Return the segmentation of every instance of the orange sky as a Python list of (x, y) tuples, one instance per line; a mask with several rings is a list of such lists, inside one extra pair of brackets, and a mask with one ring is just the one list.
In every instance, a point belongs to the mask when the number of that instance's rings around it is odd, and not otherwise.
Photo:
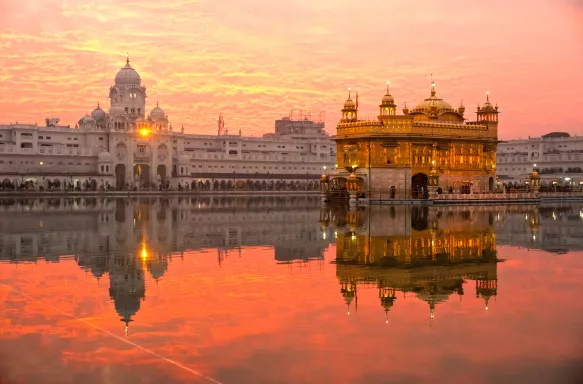
[[(561, 255), (500, 246), (498, 256), (506, 261), (498, 265), (498, 295), (485, 312), (483, 300), (475, 297), (475, 281), (466, 281), (463, 298), (453, 294), (445, 303), (437, 304), (435, 321), (430, 328), (428, 305), (411, 294), (405, 300), (399, 292), (387, 325), (376, 287), (359, 286), (359, 309), (348, 317), (335, 272), (335, 247), (331, 246), (323, 263), (313, 262), (303, 268), (275, 264), (273, 250), (264, 248), (244, 248), (241, 257), (230, 255), (219, 267), (215, 252), (187, 252), (183, 260), (175, 256), (158, 284), (146, 274), (146, 298), (131, 324), (128, 340), (225, 383), (324, 383), (450, 382), (503, 383), (528, 382), (569, 382), (580, 368), (582, 311), (580, 271), (583, 267), (583, 254), (578, 252)], [(109, 299), (107, 275), (98, 283), (91, 274), (83, 272), (71, 258), (58, 263), (0, 264), (0, 285), (0, 296), (0, 379), (8, 382), (111, 383), (209, 382), (124, 343), (124, 326)], [(100, 327), (122, 339), (98, 331), (63, 314), (70, 314)], [(30, 297), (24, 297), (10, 289), (16, 289)]]
[(414, 5), (378, 0), (351, 2), (299, 0), (283, 2), (262, 0), (194, 0), (136, 1), (100, 0), (0, 0), (0, 122), (42, 122), (46, 116), (59, 116), (64, 124), (73, 124), (84, 114), (91, 111), (99, 101), (108, 107), (107, 92), (118, 69), (124, 65), (126, 51), (148, 90), (148, 111), (159, 101), (175, 127), (184, 125), (187, 132), (215, 134), (217, 117), (221, 111), (231, 133), (241, 128), (244, 135), (259, 135), (273, 130), (273, 121), (293, 108), (326, 111), (328, 132), (334, 134), (348, 86), (359, 91), (360, 116), (375, 116), (387, 79), (393, 84), (392, 93), (401, 109), (405, 100), (410, 108), (429, 95), (431, 72), (436, 82), (438, 94), (455, 107), (463, 100), (467, 108), (466, 117), (472, 118), (477, 103), (483, 101), (486, 90), (501, 108), (500, 138), (507, 139), (543, 134), (555, 129), (583, 135), (583, 74), (583, 3), (579, 0), (495, 0), (484, 2), (418, 0)]

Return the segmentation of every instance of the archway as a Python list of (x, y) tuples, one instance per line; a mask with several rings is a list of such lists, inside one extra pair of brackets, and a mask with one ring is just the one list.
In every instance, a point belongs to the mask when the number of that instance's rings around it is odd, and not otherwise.
[(493, 177), (490, 177), (488, 181), (488, 189), (490, 193), (494, 192), (494, 181)]
[(427, 193), (428, 177), (426, 174), (418, 173), (412, 176), (411, 183), (412, 198), (420, 199), (425, 197)]
[(221, 190), (225, 190), (226, 188), (226, 184), (225, 180), (221, 180), (219, 184), (220, 191)]
[(159, 182), (163, 185), (165, 185), (167, 176), (167, 173), (166, 166), (161, 164), (157, 166), (157, 175), (159, 178)]
[(124, 188), (125, 186), (125, 180), (126, 168), (125, 164), (118, 164), (115, 166), (116, 184), (116, 189), (120, 190)]
[(135, 181), (137, 179), (141, 187), (147, 187), (150, 180), (150, 166), (147, 164), (135, 164), (134, 169), (133, 176)]

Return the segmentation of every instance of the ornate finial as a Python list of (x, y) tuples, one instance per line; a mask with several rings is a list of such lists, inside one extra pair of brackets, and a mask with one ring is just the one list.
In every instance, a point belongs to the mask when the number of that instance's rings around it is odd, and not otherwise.
[(387, 86), (387, 93), (389, 93), (390, 81), (387, 80), (386, 84)]
[(157, 105), (155, 106), (159, 107), (159, 102), (157, 100)]
[(489, 91), (486, 92), (487, 98), (487, 102), (489, 102)]
[(351, 97), (351, 89), (349, 86), (348, 90), (349, 94), (348, 92), (348, 99), (352, 98)]
[(462, 99), (461, 104), (461, 106), (464, 106), (463, 101)]
[(431, 94), (433, 97), (436, 93), (435, 88), (435, 84), (436, 86), (434, 79), (433, 81), (432, 73), (431, 76), (431, 84), (432, 88), (431, 90)]
[(129, 58), (129, 52), (125, 53), (127, 54), (126, 60), (126, 64), (128, 64), (128, 66), (130, 61)]

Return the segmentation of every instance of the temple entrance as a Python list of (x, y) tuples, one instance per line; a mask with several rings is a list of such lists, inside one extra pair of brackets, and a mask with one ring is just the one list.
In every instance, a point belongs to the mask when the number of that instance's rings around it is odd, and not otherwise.
[(428, 194), (428, 188), (427, 190), (428, 182), (428, 176), (422, 173), (418, 173), (412, 176), (411, 183), (411, 194), (412, 198), (416, 199), (427, 198)]
[(165, 185), (167, 176), (166, 170), (166, 166), (164, 165), (158, 165), (157, 168), (157, 175), (159, 178), (159, 182), (163, 185)]
[(125, 164), (117, 164), (115, 167), (116, 185), (116, 189), (119, 190), (123, 189), (125, 186), (125, 182), (126, 168)]
[(134, 170), (133, 177), (134, 181), (139, 183), (140, 187), (147, 188), (149, 187), (150, 178), (149, 176), (150, 170), (150, 166), (147, 164), (138, 164), (134, 165)]
[(490, 177), (488, 183), (489, 188), (488, 189), (490, 193), (494, 192), (494, 181), (493, 177)]

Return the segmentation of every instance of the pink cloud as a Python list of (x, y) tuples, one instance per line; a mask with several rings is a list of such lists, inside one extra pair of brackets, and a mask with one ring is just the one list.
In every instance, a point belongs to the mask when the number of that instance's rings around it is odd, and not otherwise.
[(128, 52), (149, 91), (149, 107), (159, 100), (175, 126), (184, 125), (188, 132), (214, 133), (217, 114), (222, 111), (228, 126), (245, 134), (259, 135), (272, 130), (274, 119), (287, 114), (290, 108), (326, 110), (328, 131), (334, 133), (348, 86), (359, 91), (361, 115), (375, 116), (386, 79), (393, 83), (393, 93), (399, 106), (416, 104), (429, 94), (429, 74), (434, 73), (440, 95), (456, 107), (464, 99), (469, 115), (488, 89), (502, 111), (500, 137), (506, 139), (558, 130), (581, 134), (583, 119), (577, 110), (583, 102), (581, 69), (583, 65), (583, 13), (580, 3), (572, 0), (471, 3), (455, 0), (445, 4), (424, 0), (412, 6), (378, 0), (343, 4), (329, 0), (279, 3), (261, 0), (243, 2), (170, 0), (162, 3), (148, 0), (130, 3), (107, 0), (96, 2), (22, 0), (17, 2), (2, 2), (0, 16), (0, 121), (39, 122), (49, 115), (57, 115), (71, 125), (100, 101), (106, 105), (107, 90)]

